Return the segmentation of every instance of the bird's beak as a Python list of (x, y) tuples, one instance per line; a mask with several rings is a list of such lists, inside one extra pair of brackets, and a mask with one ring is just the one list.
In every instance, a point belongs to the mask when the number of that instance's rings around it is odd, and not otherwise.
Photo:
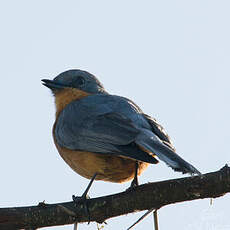
[(52, 90), (62, 89), (68, 86), (63, 84), (62, 84), (55, 81), (53, 80), (43, 79), (41, 80), (43, 85), (51, 89)]

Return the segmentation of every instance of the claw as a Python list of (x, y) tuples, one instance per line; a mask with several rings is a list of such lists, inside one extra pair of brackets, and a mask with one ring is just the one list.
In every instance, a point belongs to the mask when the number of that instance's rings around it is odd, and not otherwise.
[(78, 203), (83, 203), (84, 209), (85, 212), (88, 217), (88, 223), (89, 225), (91, 218), (90, 220), (90, 215), (88, 206), (88, 202), (87, 202), (90, 197), (88, 196), (88, 192), (91, 186), (97, 175), (97, 173), (95, 173), (93, 177), (91, 179), (86, 189), (82, 195), (81, 197), (73, 195), (72, 198), (74, 202), (76, 207), (80, 204)]

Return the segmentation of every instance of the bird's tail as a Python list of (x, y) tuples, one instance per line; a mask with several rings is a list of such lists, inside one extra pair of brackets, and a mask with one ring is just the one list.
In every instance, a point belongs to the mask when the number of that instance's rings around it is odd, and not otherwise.
[(150, 152), (154, 153), (159, 159), (163, 161), (174, 170), (177, 171), (184, 173), (188, 173), (192, 175), (195, 174), (201, 175), (201, 173), (193, 166), (184, 160), (171, 149), (166, 145), (156, 136), (152, 133), (147, 130), (145, 132), (141, 132), (137, 137), (135, 141), (138, 145)]

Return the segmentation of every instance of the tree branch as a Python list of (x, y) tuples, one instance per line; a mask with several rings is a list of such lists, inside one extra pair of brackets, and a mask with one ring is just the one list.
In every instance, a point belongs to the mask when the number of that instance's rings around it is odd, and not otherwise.
[[(227, 165), (218, 171), (198, 176), (190, 177), (145, 184), (141, 185), (131, 190), (116, 194), (87, 200), (89, 209), (91, 221), (96, 221), (101, 223), (107, 219), (118, 216), (139, 211), (146, 210), (153, 208), (159, 208), (166, 205), (186, 201), (207, 198), (214, 198), (219, 197), (230, 191), (230, 169)], [(87, 222), (89, 218), (85, 215), (84, 206), (81, 204), (76, 208), (73, 202), (68, 202), (64, 203), (50, 204), (41, 203), (37, 206), (9, 208), (0, 208), (0, 229), (34, 229), (43, 227), (69, 224), (73, 224), (75, 222)]]

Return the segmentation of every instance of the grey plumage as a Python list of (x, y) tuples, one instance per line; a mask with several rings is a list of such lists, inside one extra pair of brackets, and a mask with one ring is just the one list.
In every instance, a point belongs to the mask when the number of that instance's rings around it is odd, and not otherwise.
[(100, 88), (100, 94), (94, 94), (72, 102), (64, 108), (64, 110), (59, 115), (54, 133), (58, 144), (63, 147), (74, 150), (81, 150), (98, 153), (116, 155), (150, 163), (155, 163), (159, 162), (152, 156), (154, 154), (172, 168), (177, 171), (193, 174), (201, 174), (198, 170), (176, 154), (169, 137), (161, 126), (152, 118), (142, 112), (140, 108), (128, 99), (121, 97), (104, 93)]

